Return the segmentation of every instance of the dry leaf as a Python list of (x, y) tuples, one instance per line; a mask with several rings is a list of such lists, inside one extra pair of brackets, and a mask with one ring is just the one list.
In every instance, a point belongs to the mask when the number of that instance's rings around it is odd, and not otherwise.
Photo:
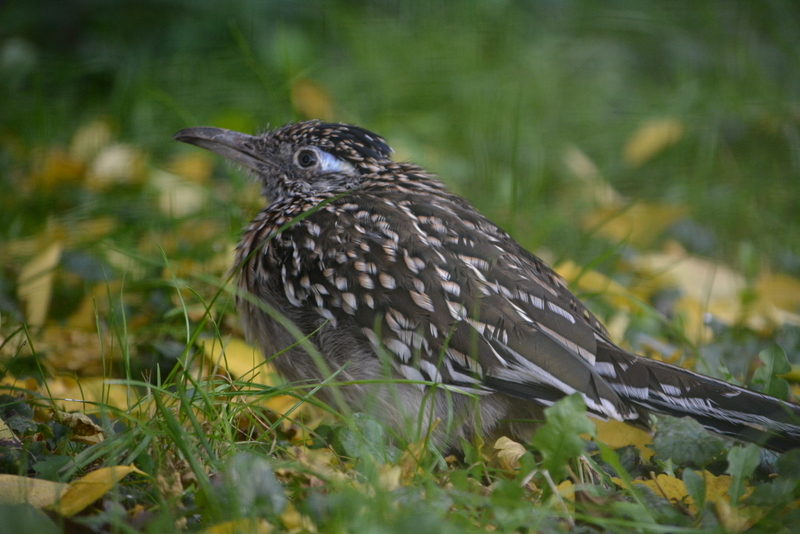
[(622, 208), (613, 207), (600, 209), (586, 214), (583, 218), (583, 227), (592, 230), (596, 230), (598, 234), (606, 237), (615, 242), (627, 242), (642, 247), (646, 247), (652, 244), (662, 235), (664, 231), (676, 222), (686, 217), (687, 211), (684, 206), (641, 202)]
[[(742, 302), (742, 295), (747, 286), (746, 277), (726, 266), (689, 255), (677, 243), (669, 242), (662, 253), (645, 254), (628, 260), (632, 268), (648, 279), (653, 287), (668, 287), (680, 289), (683, 296), (676, 303), (676, 310), (688, 318), (688, 335), (697, 342), (707, 340), (710, 333), (704, 325), (704, 317), (707, 312), (726, 324), (743, 323), (754, 330), (762, 330), (774, 324), (800, 325), (800, 315), (778, 308), (775, 298), (784, 306), (796, 299), (794, 280), (788, 277), (767, 281), (756, 287), (756, 300), (745, 307)], [(785, 296), (775, 297), (782, 290), (786, 292)], [(764, 289), (763, 293), (758, 292), (759, 288)]]
[(102, 216), (69, 224), (66, 228), (66, 233), (69, 244), (78, 244), (96, 242), (114, 232), (119, 227), (119, 221), (115, 218), (111, 216)]
[(111, 129), (107, 121), (103, 120), (95, 120), (80, 127), (74, 135), (70, 147), (70, 156), (76, 160), (82, 162), (88, 162), (98, 154), (102, 148), (106, 146), (111, 142), (112, 136)]
[(688, 494), (685, 485), (683, 481), (675, 477), (664, 474), (660, 474), (653, 479), (641, 480), (633, 480), (634, 484), (638, 484), (646, 486), (658, 495), (668, 500), (673, 503), (682, 505), (691, 502), (691, 498)]
[(85, 476), (70, 483), (68, 488), (58, 503), (50, 507), (56, 512), (65, 517), (70, 517), (82, 511), (104, 495), (126, 476), (131, 473), (146, 474), (132, 466), (113, 466), (99, 469), (90, 473)]
[(123, 275), (125, 279), (142, 280), (147, 274), (147, 266), (136, 258), (131, 255), (116, 249), (110, 248), (104, 250), (106, 259), (113, 268), (115, 272)]
[(397, 465), (385, 464), (380, 467), (378, 475), (378, 483), (380, 488), (384, 491), (392, 491), (400, 487), (403, 469)]
[(54, 242), (25, 265), (22, 269), (19, 277), (18, 296), (25, 304), (25, 311), (26, 319), (29, 325), (36, 328), (43, 326), (45, 322), (51, 298), (54, 271), (60, 260), (63, 247), (62, 242)]
[(512, 471), (519, 468), (519, 460), (526, 452), (525, 448), (520, 444), (506, 437), (501, 437), (493, 444), (496, 451), (496, 457), (500, 466), (507, 471)]
[(645, 446), (652, 442), (652, 436), (647, 432), (628, 424), (613, 420), (603, 421), (595, 421), (597, 429), (597, 440), (614, 449), (620, 448), (633, 445), (639, 452), (643, 460), (646, 461), (655, 453)]
[(728, 501), (720, 499), (714, 502), (714, 507), (715, 515), (726, 532), (742, 532), (746, 531), (762, 517), (768, 512), (756, 507), (750, 506), (743, 508), (732, 507)]
[(273, 532), (275, 527), (265, 519), (245, 518), (218, 523), (200, 531), (203, 534), (269, 534)]
[[(632, 482), (646, 486), (659, 495), (675, 503), (680, 503), (686, 506), (691, 513), (696, 515), (699, 511), (692, 498), (688, 495), (685, 485), (682, 480), (665, 474), (661, 474), (653, 479), (643, 480), (639, 479)], [(707, 471), (697, 472), (704, 480), (706, 491), (706, 502), (729, 504), (729, 498), (727, 494), (732, 478), (728, 475), (716, 476)], [(622, 480), (615, 478), (611, 478), (617, 485), (624, 487)], [(743, 497), (749, 496), (754, 489), (748, 486)]]
[(321, 85), (312, 81), (301, 79), (292, 85), (291, 90), (291, 99), (293, 107), (306, 119), (315, 119), (328, 120), (332, 118), (332, 103), (330, 98), (327, 93)]
[(627, 140), (623, 150), (623, 158), (625, 162), (634, 167), (639, 166), (666, 148), (678, 142), (682, 136), (684, 129), (683, 125), (679, 120), (672, 118), (650, 120), (645, 123)]
[(16, 435), (6, 424), (4, 420), (0, 419), (0, 443), (4, 447), (12, 447), (16, 448), (22, 445), (21, 443)]
[(605, 208), (617, 208), (625, 204), (625, 200), (600, 174), (599, 170), (591, 159), (577, 147), (571, 146), (564, 152), (563, 157), (564, 162), (573, 175), (581, 181), (582, 188), (578, 191), (582, 197), (587, 197), (597, 206)]
[(62, 149), (53, 149), (43, 153), (35, 154), (32, 159), (34, 163), (34, 169), (26, 185), (29, 185), (37, 189), (51, 189), (59, 185), (73, 183), (79, 181), (83, 175), (85, 169), (84, 165), (74, 159)]
[[(101, 318), (107, 316), (112, 304), (108, 301), (119, 298), (123, 285), (122, 280), (116, 279), (94, 285), (85, 296), (77, 308), (67, 320), (66, 325), (68, 329), (83, 331), (84, 335), (90, 334), (95, 338), (94, 343), (91, 338), (83, 340), (77, 336), (73, 339), (79, 342), (81, 347), (85, 350), (87, 346), (83, 343), (88, 343), (90, 347), (99, 346), (97, 331), (98, 327), (97, 316)], [(109, 350), (111, 345), (109, 336), (103, 336), (104, 349)], [(54, 341), (58, 340), (58, 327), (47, 331), (53, 331)], [(60, 343), (54, 346), (59, 352), (66, 347)], [(77, 358), (85, 361), (88, 358)], [(105, 353), (110, 356), (110, 351)]]
[(630, 312), (640, 306), (639, 299), (631, 292), (619, 283), (597, 271), (589, 270), (584, 271), (581, 267), (571, 261), (566, 261), (554, 267), (556, 272), (581, 292), (601, 294), (611, 302), (615, 308)]
[(287, 531), (292, 532), (312, 533), (317, 532), (316, 527), (308, 516), (303, 515), (298, 512), (290, 502), (286, 507), (280, 516), (280, 520)]
[[(15, 388), (24, 389), (30, 391), (37, 391), (39, 386), (37, 381), (34, 377), (29, 377), (22, 379), (17, 378), (9, 372), (5, 372), (0, 380), (0, 385), (4, 386), (8, 386), (11, 388)], [(7, 348), (13, 348), (15, 353), (17, 348), (14, 348), (12, 343), (7, 343)]]
[(248, 345), (244, 340), (237, 338), (226, 339), (224, 349), (219, 338), (207, 338), (198, 340), (198, 344), (202, 349), (207, 359), (215, 365), (218, 365), (225, 369), (235, 378), (266, 386), (272, 386), (276, 385), (274, 369), (266, 363), (260, 350)]
[(291, 456), (293, 456), (300, 466), (309, 472), (319, 476), (320, 478), (332, 481), (348, 481), (353, 483), (341, 468), (339, 458), (328, 448), (310, 449), (304, 446), (294, 446), (286, 451)]
[(182, 153), (173, 157), (166, 166), (169, 171), (192, 182), (203, 184), (207, 183), (210, 179), (214, 164), (214, 160), (204, 153), (196, 151), (186, 153)]
[(101, 375), (106, 372), (112, 360), (119, 356), (118, 340), (111, 333), (104, 333), (100, 335), (90, 329), (96, 325), (87, 325), (87, 330), (79, 330), (71, 327), (53, 326), (48, 326), (43, 333), (39, 349), (48, 353), (45, 363), (49, 369), (59, 371), (69, 370), (85, 376), (94, 376)]
[(787, 373), (781, 374), (777, 376), (795, 384), (800, 383), (800, 366), (793, 364), (791, 366), (791, 370)]
[(67, 249), (86, 243), (98, 241), (115, 230), (118, 222), (112, 217), (99, 217), (94, 219), (67, 224), (63, 224), (57, 220), (49, 219), (46, 228), (40, 233), (33, 237), (13, 240), (2, 245), (0, 252), (6, 258), (26, 258), (34, 255), (46, 245), (50, 245), (57, 240)]
[(791, 312), (796, 312), (800, 311), (800, 280), (794, 277), (781, 273), (764, 273), (759, 278), (754, 287), (759, 298), (778, 307)]
[(404, 451), (398, 463), (401, 468), (401, 479), (403, 484), (406, 485), (410, 483), (417, 472), (421, 472), (421, 464), (428, 451), (427, 444), (428, 438), (424, 437), (408, 445)]
[(24, 503), (28, 503), (37, 508), (53, 506), (59, 501), (67, 490), (69, 485), (64, 483), (58, 483), (44, 480), (5, 474), (0, 474), (0, 504), (10, 505)]
[(169, 216), (176, 218), (187, 216), (200, 210), (206, 202), (208, 194), (206, 189), (193, 182), (188, 181), (174, 174), (163, 171), (154, 171), (150, 177), (150, 183), (159, 193), (159, 206), (162, 212)]
[(69, 412), (98, 413), (103, 409), (99, 404), (104, 404), (122, 410), (126, 410), (138, 400), (137, 391), (133, 388), (119, 384), (109, 384), (101, 377), (95, 377), (85, 378), (78, 381), (73, 378), (61, 376), (47, 381), (47, 386), (42, 386), (42, 393), (52, 397), (55, 403), (62, 411)]
[(105, 189), (113, 185), (137, 182), (144, 176), (146, 157), (142, 151), (129, 145), (121, 144), (114, 144), (104, 147), (93, 161), (86, 175), (86, 184), (88, 188), (98, 190)]
[(104, 441), (104, 433), (102, 428), (91, 420), (88, 416), (79, 413), (53, 412), (59, 423), (66, 426), (72, 431), (71, 440), (93, 445)]
[(556, 486), (559, 495), (563, 498), (573, 503), (575, 502), (575, 486), (571, 480), (564, 480)]

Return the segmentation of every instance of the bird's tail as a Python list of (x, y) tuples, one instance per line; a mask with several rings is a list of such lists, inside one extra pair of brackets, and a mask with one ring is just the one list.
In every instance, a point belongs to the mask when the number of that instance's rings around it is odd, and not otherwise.
[(800, 448), (800, 406), (785, 402), (770, 396), (745, 389), (668, 364), (628, 353), (610, 344), (601, 343), (598, 349), (596, 364), (598, 371), (619, 395), (636, 406), (646, 411), (680, 417), (688, 416), (693, 418), (707, 429), (779, 451)]

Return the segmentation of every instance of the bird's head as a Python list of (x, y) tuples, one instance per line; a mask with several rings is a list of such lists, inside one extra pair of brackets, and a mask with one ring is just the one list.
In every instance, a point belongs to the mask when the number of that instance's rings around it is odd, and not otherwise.
[(345, 124), (307, 121), (289, 125), (255, 136), (224, 129), (209, 127), (195, 127), (183, 129), (174, 135), (174, 139), (207, 149), (243, 166), (255, 174), (261, 182), (264, 195), (272, 201), (291, 195), (311, 196), (329, 192), (340, 193), (358, 187), (367, 175), (377, 172), (388, 163), (392, 150), (381, 137), (360, 127)]

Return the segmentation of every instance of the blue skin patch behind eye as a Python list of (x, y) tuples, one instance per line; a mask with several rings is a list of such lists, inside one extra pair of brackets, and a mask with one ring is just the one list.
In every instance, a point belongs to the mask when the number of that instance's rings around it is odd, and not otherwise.
[(317, 150), (320, 161), (320, 170), (325, 173), (332, 173), (336, 172), (341, 173), (350, 173), (356, 169), (351, 164), (328, 153), (323, 150)]

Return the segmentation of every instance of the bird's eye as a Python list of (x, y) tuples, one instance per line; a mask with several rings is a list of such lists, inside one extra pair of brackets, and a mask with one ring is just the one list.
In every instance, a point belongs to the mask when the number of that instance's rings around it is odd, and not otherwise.
[(307, 169), (313, 167), (318, 164), (319, 158), (316, 151), (308, 148), (304, 148), (297, 151), (295, 155), (295, 162), (299, 167)]

